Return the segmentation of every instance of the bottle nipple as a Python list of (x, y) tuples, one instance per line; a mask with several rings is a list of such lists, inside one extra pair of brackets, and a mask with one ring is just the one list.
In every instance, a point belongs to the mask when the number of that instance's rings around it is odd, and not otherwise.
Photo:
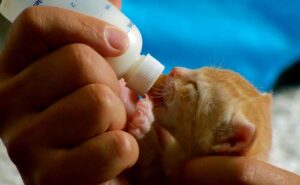
[(158, 61), (149, 54), (145, 56), (141, 56), (140, 61), (136, 62), (132, 68), (126, 73), (124, 77), (127, 83), (127, 86), (138, 94), (142, 95), (147, 93), (161, 75), (164, 69), (164, 66)]

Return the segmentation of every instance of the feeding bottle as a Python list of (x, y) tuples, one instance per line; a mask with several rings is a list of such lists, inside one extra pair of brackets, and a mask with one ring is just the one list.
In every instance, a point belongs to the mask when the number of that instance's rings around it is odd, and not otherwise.
[(129, 39), (129, 45), (127, 51), (121, 55), (116, 57), (110, 57), (106, 58), (109, 63), (118, 77), (119, 78), (124, 78), (129, 88), (138, 94), (142, 95), (148, 92), (155, 82), (159, 77), (164, 69), (163, 65), (149, 54), (145, 56), (141, 55), (142, 45), (142, 38), (140, 32), (136, 26), (117, 8), (113, 4), (106, 0), (2, 0), (0, 11), (10, 22), (13, 22), (18, 15), (26, 8), (32, 6), (54, 6), (72, 10), (91, 16), (98, 18), (111, 24), (119, 28), (126, 33)]

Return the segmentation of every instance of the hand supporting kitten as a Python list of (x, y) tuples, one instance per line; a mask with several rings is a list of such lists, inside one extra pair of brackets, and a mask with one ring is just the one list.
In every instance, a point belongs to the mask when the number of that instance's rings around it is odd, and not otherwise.
[[(183, 162), (194, 157), (212, 155), (237, 155), (248, 156), (263, 160), (267, 160), (271, 142), (270, 113), (271, 96), (267, 94), (261, 94), (248, 82), (239, 75), (231, 71), (211, 68), (204, 68), (197, 70), (191, 70), (180, 68), (176, 68), (166, 77), (162, 77), (157, 83), (149, 94), (151, 99), (154, 103), (153, 112), (155, 119), (151, 130), (148, 132), (151, 119), (147, 119), (147, 115), (152, 117), (150, 110), (151, 104), (149, 99), (140, 100), (138, 108), (140, 112), (147, 112), (147, 114), (137, 114), (136, 120), (140, 120), (136, 122), (129, 123), (129, 132), (136, 136), (136, 130), (140, 131), (138, 137), (139, 140), (140, 152), (139, 168), (146, 167), (149, 175), (149, 168), (153, 168), (153, 171), (157, 171), (160, 167), (166, 176), (170, 176), (174, 169)], [(149, 157), (149, 153), (152, 153), (155, 165), (148, 161), (146, 165), (142, 163)]]

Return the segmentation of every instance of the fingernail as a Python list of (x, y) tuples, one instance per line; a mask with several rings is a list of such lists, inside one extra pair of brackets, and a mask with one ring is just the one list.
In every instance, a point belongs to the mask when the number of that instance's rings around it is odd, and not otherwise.
[(128, 45), (128, 38), (126, 34), (120, 30), (116, 28), (112, 27), (107, 27), (104, 32), (104, 35), (107, 42), (112, 48), (119, 51), (123, 51), (127, 49)]

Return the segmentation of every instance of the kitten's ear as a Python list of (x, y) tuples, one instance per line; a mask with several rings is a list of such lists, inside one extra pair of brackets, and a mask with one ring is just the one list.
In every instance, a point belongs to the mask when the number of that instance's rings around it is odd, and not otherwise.
[(214, 131), (213, 151), (217, 154), (238, 154), (243, 152), (246, 151), (254, 139), (255, 135), (256, 128), (255, 125), (251, 122), (239, 111), (234, 114), (232, 118), (231, 122), (222, 124), (217, 126), (217, 127)]

